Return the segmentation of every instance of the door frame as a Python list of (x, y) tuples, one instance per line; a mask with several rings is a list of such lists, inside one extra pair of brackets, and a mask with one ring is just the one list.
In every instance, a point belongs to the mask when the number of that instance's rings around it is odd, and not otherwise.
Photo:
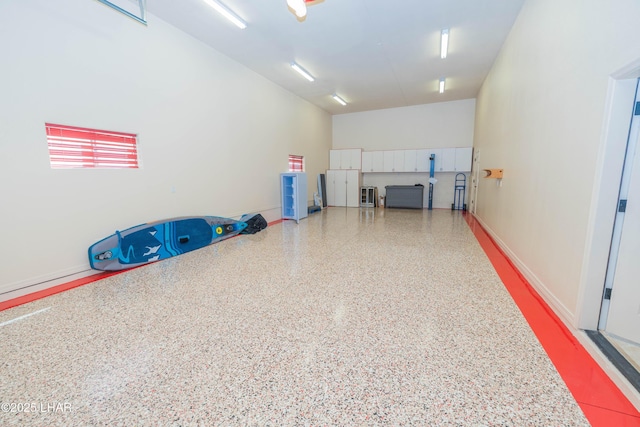
[(470, 199), (469, 201), (470, 213), (476, 214), (477, 201), (477, 197), (479, 184), (480, 172), (479, 174), (480, 162), (480, 150), (474, 147), (472, 154), (472, 170), (470, 179), (471, 183)]
[[(632, 117), (628, 134), (627, 143), (624, 156), (624, 162), (621, 175), (618, 198), (618, 204), (620, 199), (627, 199), (632, 171), (634, 167), (638, 168), (640, 165), (634, 164), (635, 152), (640, 149), (638, 141), (639, 136), (638, 132), (640, 125), (640, 117), (635, 114), (635, 104), (640, 101), (638, 81), (636, 79), (636, 96), (632, 105)], [(615, 217), (609, 254), (608, 265), (605, 280), (605, 294), (607, 289), (612, 290), (615, 285), (615, 276), (618, 266), (618, 256), (623, 234), (623, 228), (626, 214), (617, 210)], [(601, 330), (606, 330), (611, 304), (611, 298), (606, 298), (603, 294), (598, 329)]]
[(597, 330), (604, 287), (610, 247), (614, 224), (620, 181), (622, 173), (634, 98), (636, 90), (637, 80), (640, 76), (640, 57), (633, 62), (609, 77), (600, 148), (598, 154), (584, 251), (578, 296), (576, 303), (576, 313), (573, 323), (576, 328), (589, 330)]

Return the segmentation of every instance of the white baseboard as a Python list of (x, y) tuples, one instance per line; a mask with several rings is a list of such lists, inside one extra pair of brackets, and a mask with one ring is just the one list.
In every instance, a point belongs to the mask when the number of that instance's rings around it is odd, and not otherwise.
[(518, 270), (535, 290), (540, 294), (545, 301), (562, 320), (567, 325), (573, 328), (575, 316), (547, 287), (513, 252), (495, 233), (491, 228), (478, 217), (474, 216), (477, 221), (478, 221)]

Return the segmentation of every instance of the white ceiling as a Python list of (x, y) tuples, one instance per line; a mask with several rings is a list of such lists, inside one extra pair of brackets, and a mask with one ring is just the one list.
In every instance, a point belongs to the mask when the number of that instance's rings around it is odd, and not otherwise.
[[(332, 114), (337, 114), (474, 98), (498, 53), (525, 0), (322, 0), (309, 7), (306, 19), (301, 22), (289, 10), (285, 0), (222, 0), (224, 4), (248, 23), (243, 31), (227, 21), (202, 0), (147, 0), (147, 8), (150, 13), (191, 35), (278, 85)], [(445, 59), (439, 58), (440, 30), (450, 28), (449, 56)], [(290, 68), (291, 61), (296, 61), (317, 79), (310, 83)], [(330, 97), (335, 92), (349, 103), (345, 108)], [(446, 77), (446, 92), (438, 94), (438, 82), (441, 77)]]

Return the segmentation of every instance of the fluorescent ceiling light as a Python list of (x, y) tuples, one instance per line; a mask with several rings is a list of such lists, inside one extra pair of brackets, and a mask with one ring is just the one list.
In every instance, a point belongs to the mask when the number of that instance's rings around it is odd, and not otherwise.
[(218, 12), (231, 22), (241, 29), (245, 29), (247, 26), (247, 24), (235, 14), (224, 6), (216, 1), (212, 0), (202, 0), (207, 4)]
[(439, 93), (444, 93), (445, 87), (445, 78), (440, 78), (439, 83)]
[(296, 63), (294, 61), (290, 64), (292, 68), (308, 80), (308, 81), (312, 82), (316, 79), (314, 77)]
[(449, 33), (449, 29), (443, 29), (441, 32), (441, 51), (440, 55), (442, 59), (446, 58), (447, 57), (448, 47)]
[(345, 101), (339, 96), (337, 94), (333, 94), (332, 97), (335, 100), (342, 105), (345, 106), (347, 105), (346, 101)]
[(307, 9), (304, 0), (287, 0), (287, 4), (295, 13), (298, 18), (302, 18), (306, 16), (307, 12)]

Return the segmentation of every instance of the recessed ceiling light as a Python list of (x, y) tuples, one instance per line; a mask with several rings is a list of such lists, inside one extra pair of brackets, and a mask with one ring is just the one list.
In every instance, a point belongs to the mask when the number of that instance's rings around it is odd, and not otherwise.
[(447, 57), (448, 49), (449, 33), (449, 29), (443, 29), (441, 32), (441, 50), (440, 55), (443, 60)]
[(445, 78), (440, 78), (439, 83), (439, 93), (444, 93), (445, 89)]
[(333, 94), (332, 97), (333, 99), (342, 105), (345, 106), (347, 105), (346, 101), (344, 101), (341, 97), (336, 94)]
[(218, 2), (213, 0), (202, 0), (207, 4), (218, 12), (231, 22), (241, 29), (245, 29), (248, 25), (234, 13), (230, 10)]
[(299, 65), (295, 62), (292, 62), (290, 65), (292, 68), (308, 80), (308, 81), (312, 82), (316, 79), (314, 77)]

